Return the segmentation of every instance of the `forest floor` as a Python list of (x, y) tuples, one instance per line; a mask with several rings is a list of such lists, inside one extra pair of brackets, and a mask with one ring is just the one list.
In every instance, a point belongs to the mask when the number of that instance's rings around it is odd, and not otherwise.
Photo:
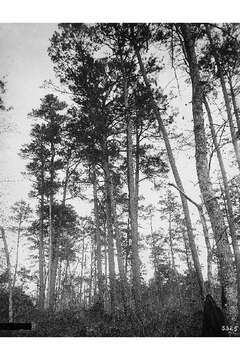
[(118, 311), (114, 317), (105, 312), (103, 312), (93, 309), (86, 310), (82, 309), (71, 309), (54, 313), (44, 312), (35, 312), (28, 317), (32, 324), (32, 330), (1, 331), (0, 336), (15, 337), (108, 337), (172, 337), (201, 336), (202, 320), (202, 312), (198, 311), (191, 314), (173, 310), (170, 312), (163, 311), (159, 312), (145, 312), (140, 320), (133, 312), (129, 312), (128, 314)]

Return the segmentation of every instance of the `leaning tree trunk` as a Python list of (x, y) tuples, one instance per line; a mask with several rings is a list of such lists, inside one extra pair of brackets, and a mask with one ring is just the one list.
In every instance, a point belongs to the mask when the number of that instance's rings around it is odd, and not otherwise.
[[(139, 66), (146, 86), (148, 90), (152, 108), (159, 125), (159, 129), (163, 137), (173, 175), (178, 188), (184, 192), (184, 188), (177, 168), (172, 150), (168, 135), (162, 119), (160, 113), (158, 106), (154, 99), (153, 95), (144, 65), (141, 57), (140, 52), (137, 46), (135, 46), (135, 52), (138, 59)], [(201, 296), (203, 300), (205, 293), (205, 289), (203, 277), (198, 255), (194, 237), (191, 220), (190, 214), (187, 201), (184, 196), (180, 194), (185, 220), (189, 243), (193, 260), (194, 265), (196, 272)]]
[(4, 248), (7, 266), (8, 282), (9, 300), (8, 312), (9, 322), (12, 323), (13, 321), (13, 289), (12, 284), (11, 267), (10, 256), (7, 241), (4, 228), (2, 226), (1, 228), (1, 234), (4, 245)]
[(196, 166), (199, 183), (200, 188), (204, 203), (208, 213), (215, 239), (221, 270), (221, 281), (226, 297), (227, 302), (225, 310), (229, 323), (236, 317), (236, 307), (235, 298), (236, 294), (235, 287), (235, 271), (230, 246), (228, 242), (224, 221), (224, 217), (212, 187), (208, 168), (206, 139), (204, 123), (203, 104), (201, 83), (197, 60), (195, 50), (195, 45), (191, 28), (191, 26), (187, 24), (181, 24), (180, 26), (184, 42), (187, 59), (189, 66), (192, 85), (192, 107), (194, 126), (195, 143), (196, 149), (195, 155), (196, 161)]
[(236, 268), (237, 276), (237, 283), (238, 305), (238, 314), (240, 314), (240, 254), (237, 235), (237, 230), (235, 224), (234, 218), (234, 214), (228, 182), (227, 175), (222, 156), (219, 145), (217, 142), (216, 132), (215, 131), (212, 117), (211, 112), (209, 105), (205, 96), (204, 95), (203, 100), (207, 113), (212, 137), (214, 146), (216, 151), (219, 165), (221, 172), (224, 188), (226, 199), (226, 204), (228, 215), (228, 221), (230, 233), (232, 240), (232, 244), (234, 252)]

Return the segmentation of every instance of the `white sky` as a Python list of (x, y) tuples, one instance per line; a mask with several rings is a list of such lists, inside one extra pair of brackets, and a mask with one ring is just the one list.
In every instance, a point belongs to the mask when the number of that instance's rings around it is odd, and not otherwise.
[(19, 158), (17, 154), (21, 145), (29, 141), (29, 132), (31, 120), (26, 116), (29, 112), (40, 104), (40, 100), (47, 91), (39, 88), (45, 79), (54, 78), (54, 75), (51, 62), (47, 55), (47, 48), (49, 44), (49, 39), (56, 28), (56, 24), (0, 24), (0, 62), (1, 76), (5, 74), (7, 81), (7, 90), (5, 98), (8, 106), (13, 106), (13, 110), (7, 113), (1, 113), (1, 122), (10, 123), (12, 130), (0, 135), (0, 164), (2, 172), (0, 181), (9, 180), (16, 182), (10, 183), (1, 183), (1, 189), (4, 194), (5, 204), (11, 204), (13, 200), (26, 197), (29, 188), (28, 183), (24, 181), (20, 171), (24, 171), (24, 161)]

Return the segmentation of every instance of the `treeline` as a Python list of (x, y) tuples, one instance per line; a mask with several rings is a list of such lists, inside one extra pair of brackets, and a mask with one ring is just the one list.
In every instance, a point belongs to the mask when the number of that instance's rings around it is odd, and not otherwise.
[[(76, 306), (106, 312), (115, 317), (120, 310), (124, 315), (131, 311), (142, 325), (148, 311), (163, 312), (166, 308), (179, 311), (188, 305), (187, 313), (201, 310), (206, 294), (211, 294), (219, 302), (221, 292), (222, 307), (229, 325), (236, 324), (240, 315), (239, 201), (239, 182), (240, 158), (239, 139), (240, 123), (238, 103), (239, 87), (239, 24), (60, 24), (58, 30), (53, 34), (48, 52), (60, 85), (48, 84), (54, 91), (42, 98), (40, 107), (31, 112), (33, 123), (30, 142), (22, 147), (20, 154), (27, 162), (27, 173), (32, 182), (31, 196), (37, 203), (36, 215), (26, 231), (38, 264), (37, 277), (37, 308), (53, 312)], [(175, 160), (175, 144), (183, 146), (185, 137), (176, 130), (180, 115), (173, 105), (183, 101), (177, 87), (192, 90), (191, 106), (193, 125), (195, 160), (198, 182), (202, 203), (197, 203), (184, 188), (179, 169), (183, 166)], [(196, 238), (196, 227), (189, 208), (191, 202), (199, 215), (198, 225), (207, 253), (207, 281), (204, 280)], [(142, 206), (141, 183), (152, 184), (161, 200), (158, 208)], [(154, 276), (148, 284), (144, 281), (144, 264), (140, 261), (142, 247), (150, 247)], [(167, 93), (161, 85), (161, 75), (165, 70), (173, 73), (176, 79), (175, 91)], [(84, 203), (88, 198), (93, 209), (90, 216), (80, 217), (73, 205), (77, 201)], [(231, 157), (234, 175), (228, 176), (225, 149)], [(149, 224), (149, 236), (141, 235), (139, 224)], [(153, 216), (159, 216), (160, 230), (153, 231)], [(16, 274), (12, 280), (10, 265), (8, 265), (9, 288), (14, 287)], [(175, 182), (168, 184), (170, 171)], [(2, 227), (2, 237), (6, 244), (6, 236)], [(211, 162), (216, 156), (215, 167)], [(9, 252), (5, 246), (6, 259)], [(166, 319), (165, 326), (170, 326)]]

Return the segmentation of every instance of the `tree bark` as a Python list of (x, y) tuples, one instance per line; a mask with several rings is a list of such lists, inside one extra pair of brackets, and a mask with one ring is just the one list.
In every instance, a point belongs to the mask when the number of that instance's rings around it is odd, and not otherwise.
[(212, 187), (212, 185), (209, 174), (207, 155), (206, 137), (205, 132), (204, 121), (202, 92), (201, 83), (197, 60), (195, 50), (195, 46), (191, 26), (187, 24), (181, 24), (180, 26), (182, 34), (184, 40), (185, 50), (190, 71), (190, 75), (192, 83), (192, 107), (194, 126), (195, 143), (196, 149), (195, 155), (196, 161), (196, 166), (199, 183), (200, 188), (204, 203), (208, 213), (215, 239), (221, 268), (221, 282), (226, 294), (227, 304), (225, 312), (230, 323), (236, 316), (235, 290), (235, 276), (231, 250), (227, 239), (226, 230), (224, 223), (224, 217)]
[[(159, 125), (159, 129), (163, 137), (173, 175), (175, 179), (177, 185), (180, 190), (184, 191), (183, 185), (177, 168), (172, 150), (168, 135), (159, 111), (159, 109), (154, 99), (151, 89), (149, 81), (147, 75), (140, 53), (139, 49), (135, 45), (135, 52), (138, 59), (139, 66), (146, 86), (149, 92), (149, 96), (151, 101), (152, 108)], [(181, 200), (183, 209), (188, 236), (189, 243), (193, 260), (194, 265), (196, 272), (201, 296), (203, 300), (205, 293), (205, 288), (200, 264), (196, 246), (193, 232), (190, 214), (188, 206), (187, 201), (184, 196), (180, 193)]]

